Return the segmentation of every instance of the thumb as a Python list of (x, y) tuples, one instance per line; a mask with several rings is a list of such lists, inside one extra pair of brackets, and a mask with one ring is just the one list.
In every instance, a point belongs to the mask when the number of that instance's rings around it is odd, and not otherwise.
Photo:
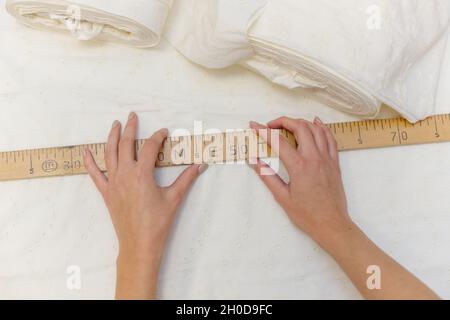
[(209, 168), (207, 164), (203, 164), (201, 165), (193, 165), (184, 170), (183, 172), (177, 179), (169, 188), (168, 192), (171, 197), (178, 203), (182, 201), (185, 195), (196, 179)]

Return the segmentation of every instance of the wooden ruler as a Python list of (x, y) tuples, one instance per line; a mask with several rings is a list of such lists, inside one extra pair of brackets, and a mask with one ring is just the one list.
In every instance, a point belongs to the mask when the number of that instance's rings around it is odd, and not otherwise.
[[(328, 125), (336, 139), (340, 151), (419, 144), (443, 142), (450, 141), (450, 114), (431, 117), (416, 124), (412, 124), (401, 118), (338, 123)], [(170, 137), (165, 143), (158, 156), (157, 166), (163, 167), (196, 163), (232, 163), (248, 160), (249, 154), (264, 158), (272, 156), (272, 152), (261, 137), (257, 137), (253, 130), (242, 130), (240, 131), (195, 136), (175, 137)], [(88, 146), (101, 170), (105, 170), (104, 156), (105, 150), (105, 143), (94, 144), (14, 151), (6, 152), (0, 152), (0, 181), (83, 174), (86, 172), (83, 162), (83, 148)], [(283, 130), (277, 132), (286, 137), (291, 144), (295, 145), (295, 139), (291, 133)], [(144, 140), (136, 140), (137, 155), (144, 144)]]

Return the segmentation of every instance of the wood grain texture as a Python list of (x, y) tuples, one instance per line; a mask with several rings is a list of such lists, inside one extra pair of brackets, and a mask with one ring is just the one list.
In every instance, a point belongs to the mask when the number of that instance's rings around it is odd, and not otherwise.
[[(359, 121), (327, 124), (337, 141), (339, 150), (343, 151), (443, 142), (450, 141), (450, 114), (434, 116), (413, 125), (402, 118)], [(232, 132), (196, 136), (174, 137), (168, 138), (160, 151), (157, 163), (157, 167), (206, 163), (214, 164), (232, 162), (244, 162), (255, 157), (268, 158), (274, 154), (262, 137), (258, 137), (253, 130), (241, 130)], [(105, 152), (105, 143), (94, 144), (24, 150), (5, 152), (0, 152), (0, 181), (84, 174), (86, 173), (83, 161), (83, 148), (88, 147), (91, 151), (100, 169), (105, 170), (104, 156)], [(274, 130), (267, 135), (276, 135), (277, 132), (286, 137), (291, 145), (296, 145), (295, 139), (291, 132)], [(136, 140), (136, 151), (137, 157), (146, 140)]]

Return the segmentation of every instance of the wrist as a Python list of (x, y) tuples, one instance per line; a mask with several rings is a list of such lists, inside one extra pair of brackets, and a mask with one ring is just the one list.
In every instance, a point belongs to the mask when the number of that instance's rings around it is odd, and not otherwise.
[(161, 258), (159, 254), (153, 255), (142, 255), (128, 252), (124, 252), (120, 251), (116, 261), (117, 272), (129, 277), (149, 278), (159, 271), (160, 266)]
[(120, 252), (116, 262), (116, 299), (153, 299), (156, 297), (156, 293), (160, 263), (159, 257), (139, 256), (132, 254)]
[(340, 223), (339, 223), (327, 228), (324, 228), (322, 233), (315, 240), (322, 248), (330, 254), (334, 255), (339, 252), (348, 248), (351, 243), (358, 240), (361, 234), (362, 233), (360, 229), (352, 220), (349, 219)]

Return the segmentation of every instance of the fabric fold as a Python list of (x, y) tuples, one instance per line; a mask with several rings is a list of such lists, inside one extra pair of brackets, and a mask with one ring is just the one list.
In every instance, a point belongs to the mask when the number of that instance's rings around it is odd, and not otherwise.
[(6, 10), (21, 22), (33, 28), (56, 30), (69, 32), (80, 40), (87, 40), (96, 39), (124, 44), (137, 47), (153, 47), (159, 43), (168, 14), (173, 0), (134, 0), (130, 2), (121, 0), (79, 0), (72, 2), (61, 0), (6, 0)]
[(172, 45), (187, 58), (193, 62), (208, 68), (224, 68), (232, 65), (239, 64), (262, 75), (272, 82), (293, 90), (308, 89), (324, 103), (336, 109), (366, 118), (376, 117), (383, 103), (392, 107), (413, 123), (435, 113), (435, 97), (440, 77), (440, 71), (448, 40), (450, 9), (450, 0), (245, 0), (161, 0), (79, 0), (72, 2), (61, 0), (6, 0), (6, 9), (21, 22), (34, 28), (68, 31), (80, 40), (98, 39), (138, 47), (151, 47), (158, 44), (167, 23), (165, 36)]
[(448, 36), (450, 4), (448, 0), (294, 0), (251, 0), (247, 1), (233, 0), (178, 0), (172, 11), (167, 38), (182, 54), (196, 63), (211, 68), (221, 68), (234, 64), (240, 64), (261, 74), (273, 82), (291, 89), (304, 88), (312, 90), (320, 99), (330, 106), (355, 115), (372, 118), (377, 115), (382, 103), (387, 103), (413, 123), (434, 113), (435, 97)]

